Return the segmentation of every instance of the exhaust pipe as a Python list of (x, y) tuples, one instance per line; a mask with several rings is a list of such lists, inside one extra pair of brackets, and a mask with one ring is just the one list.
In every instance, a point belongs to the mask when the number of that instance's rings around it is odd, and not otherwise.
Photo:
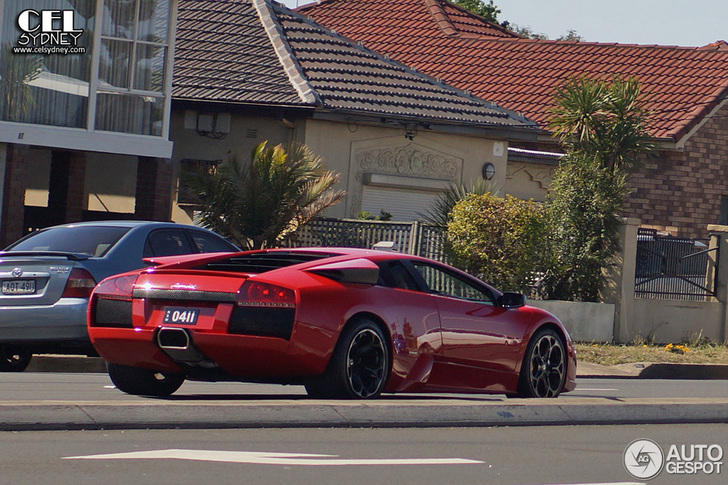
[(157, 333), (156, 337), (157, 345), (171, 358), (176, 362), (195, 364), (201, 364), (204, 362), (209, 362), (203, 354), (193, 345), (190, 334), (186, 329), (171, 327), (161, 327)]

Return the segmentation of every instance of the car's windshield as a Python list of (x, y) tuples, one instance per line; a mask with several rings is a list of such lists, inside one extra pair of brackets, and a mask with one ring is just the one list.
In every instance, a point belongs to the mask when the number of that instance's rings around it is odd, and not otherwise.
[(8, 251), (53, 251), (79, 253), (99, 257), (107, 253), (130, 228), (126, 227), (100, 226), (75, 226), (70, 227), (59, 227), (37, 232), (8, 247)]

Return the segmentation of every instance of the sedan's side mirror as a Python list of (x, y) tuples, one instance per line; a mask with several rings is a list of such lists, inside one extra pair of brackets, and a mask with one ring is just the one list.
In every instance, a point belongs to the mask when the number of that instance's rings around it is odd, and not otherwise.
[(525, 306), (526, 302), (526, 298), (524, 294), (518, 293), (503, 293), (497, 300), (498, 306), (505, 308), (516, 308), (520, 307)]

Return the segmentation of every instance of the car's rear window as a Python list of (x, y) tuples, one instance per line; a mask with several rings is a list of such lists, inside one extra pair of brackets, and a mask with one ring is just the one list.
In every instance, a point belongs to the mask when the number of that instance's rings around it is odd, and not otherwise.
[(11, 251), (52, 251), (78, 253), (99, 257), (107, 253), (131, 228), (127, 227), (99, 226), (76, 226), (74, 227), (59, 227), (37, 232), (19, 241), (7, 249)]
[(285, 267), (316, 260), (323, 259), (341, 255), (337, 253), (303, 252), (301, 251), (277, 251), (271, 252), (256, 253), (232, 257), (215, 261), (198, 268), (208, 270), (258, 274)]

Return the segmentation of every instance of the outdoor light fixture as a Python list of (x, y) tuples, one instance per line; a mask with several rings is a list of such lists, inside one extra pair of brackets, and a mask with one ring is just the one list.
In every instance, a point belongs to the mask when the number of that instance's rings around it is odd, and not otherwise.
[(489, 162), (488, 162), (483, 165), (482, 170), (482, 177), (486, 180), (492, 180), (495, 175), (496, 170), (493, 164)]

